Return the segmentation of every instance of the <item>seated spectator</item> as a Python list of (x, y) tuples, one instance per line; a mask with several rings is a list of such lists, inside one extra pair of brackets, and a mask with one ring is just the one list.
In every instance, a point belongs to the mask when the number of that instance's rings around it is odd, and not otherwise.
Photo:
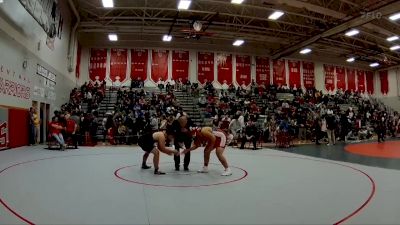
[(249, 141), (253, 143), (253, 150), (255, 150), (257, 149), (258, 131), (254, 122), (250, 120), (245, 128), (245, 130), (244, 134), (242, 138), (242, 141), (240, 149), (244, 149), (244, 147), (245, 143)]
[(49, 124), (49, 130), (50, 128), (49, 134), (50, 132), (51, 137), (55, 138), (58, 143), (60, 144), (60, 148), (63, 149), (65, 149), (66, 146), (65, 143), (62, 133), (62, 131), (65, 129), (59, 121), (59, 117), (58, 116), (54, 116)]

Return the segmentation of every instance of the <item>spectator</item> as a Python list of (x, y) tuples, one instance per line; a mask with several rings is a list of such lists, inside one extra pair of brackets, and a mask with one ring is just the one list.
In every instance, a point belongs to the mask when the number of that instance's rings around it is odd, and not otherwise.
[(244, 149), (244, 146), (247, 141), (249, 141), (253, 143), (253, 150), (256, 150), (257, 148), (258, 132), (254, 122), (250, 120), (245, 128), (245, 133), (243, 137), (242, 136), (242, 141), (240, 149)]
[(59, 143), (60, 147), (60, 149), (65, 149), (66, 146), (65, 143), (62, 133), (62, 131), (64, 128), (60, 122), (59, 123), (59, 118), (58, 116), (54, 116), (49, 124), (49, 132), (51, 136), (51, 137), (55, 138), (58, 143)]

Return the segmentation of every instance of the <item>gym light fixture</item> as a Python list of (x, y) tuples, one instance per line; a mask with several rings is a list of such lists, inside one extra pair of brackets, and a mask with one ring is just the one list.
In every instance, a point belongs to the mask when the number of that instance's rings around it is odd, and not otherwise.
[(231, 3), (234, 4), (239, 4), (243, 3), (244, 0), (231, 0)]
[(241, 46), (244, 42), (244, 40), (238, 39), (239, 40), (235, 40), (233, 44), (235, 46)]
[(118, 36), (115, 34), (109, 34), (108, 37), (110, 41), (118, 41)]
[(162, 40), (165, 42), (170, 42), (172, 40), (172, 36), (170, 35), (164, 35)]
[(395, 21), (399, 19), (400, 19), (400, 13), (398, 13), (391, 15), (389, 18), (390, 20)]
[(284, 16), (284, 12), (280, 11), (276, 11), (272, 13), (272, 14), (267, 18), (271, 20), (275, 20), (279, 19), (283, 14)]
[(302, 49), (300, 52), (300, 54), (307, 54), (311, 52), (312, 50), (308, 48), (304, 48), (306, 49)]
[(345, 61), (350, 62), (354, 62), (355, 60), (355, 58), (353, 57), (349, 58)]
[(371, 64), (368, 66), (373, 67), (378, 67), (379, 65), (379, 63), (375, 63), (377, 62)]
[(388, 37), (387, 40), (387, 41), (391, 42), (399, 39), (399, 37), (397, 36), (390, 36), (392, 37)]
[(390, 47), (390, 50), (393, 51), (400, 49), (400, 45), (397, 45)]
[(102, 0), (103, 7), (108, 8), (113, 8), (114, 7), (114, 3), (113, 0)]
[(185, 10), (186, 10), (190, 7), (191, 1), (192, 0), (180, 0), (179, 4), (178, 5), (178, 9)]
[(355, 35), (359, 34), (359, 30), (355, 29), (353, 29), (345, 33), (345, 35), (350, 37)]

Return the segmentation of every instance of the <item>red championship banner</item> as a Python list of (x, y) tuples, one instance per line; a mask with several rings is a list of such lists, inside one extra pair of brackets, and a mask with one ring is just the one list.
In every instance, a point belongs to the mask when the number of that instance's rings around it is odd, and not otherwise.
[(91, 49), (90, 52), (89, 72), (89, 77), (92, 81), (99, 80), (104, 80), (106, 76), (107, 53), (107, 49)]
[(236, 80), (239, 85), (245, 84), (247, 86), (250, 84), (251, 80), (251, 58), (250, 56), (246, 56), (236, 55)]
[(137, 80), (140, 76), (141, 80), (141, 81), (145, 81), (147, 78), (148, 57), (148, 50), (144, 49), (132, 49), (131, 52), (131, 72), (130, 76), (132, 80)]
[(381, 88), (381, 93), (385, 95), (387, 95), (388, 91), (389, 91), (388, 76), (388, 71), (386, 70), (382, 71), (379, 71), (380, 82)]
[(365, 87), (365, 72), (362, 70), (357, 70), (357, 79), (358, 89), (357, 87), (358, 92), (364, 93), (366, 88)]
[(301, 88), (301, 84), (300, 67), (300, 61), (290, 60), (288, 60), (289, 76), (289, 84), (291, 88), (295, 87), (298, 88), (296, 89)]
[(336, 73), (337, 85), (337, 89), (340, 89), (344, 91), (346, 90), (346, 72), (344, 67), (342, 67), (336, 66)]
[(167, 50), (152, 50), (152, 62), (151, 73), (151, 77), (154, 82), (158, 82), (160, 78), (164, 81), (166, 81), (168, 77), (168, 57), (169, 51)]
[(374, 94), (374, 72), (372, 71), (366, 71), (366, 81), (367, 89), (367, 93), (371, 95), (372, 94)]
[(345, 71), (347, 71), (347, 90), (351, 92), (355, 92), (356, 90), (356, 83), (355, 81), (356, 77), (356, 73), (355, 69), (349, 69), (349, 68)]
[(127, 67), (127, 59), (128, 53), (127, 49), (111, 49), (110, 69), (110, 79), (114, 82), (118, 82), (116, 81), (122, 82), (126, 79)]
[(77, 53), (76, 65), (75, 72), (76, 78), (78, 78), (79, 80), (80, 76), (80, 69), (81, 61), (82, 51), (82, 47), (78, 42)]
[(198, 80), (200, 84), (203, 84), (209, 81), (213, 82), (214, 80), (214, 53), (198, 52), (197, 63), (198, 61)]
[(315, 88), (315, 66), (313, 62), (307, 62), (303, 61), (303, 78), (304, 88), (308, 89), (312, 89)]
[(287, 84), (286, 81), (285, 63), (285, 60), (273, 60), (273, 84), (277, 85), (278, 86), (282, 86)]
[(270, 62), (269, 58), (265, 57), (261, 57), (257, 56), (256, 59), (256, 80), (257, 84), (263, 84), (267, 86), (270, 85)]
[(172, 53), (172, 78), (175, 80), (179, 80), (179, 78), (182, 78), (182, 81), (186, 82), (188, 80), (189, 76), (189, 51), (177, 51), (173, 50)]
[(332, 65), (330, 65), (324, 64), (325, 83), (325, 87), (327, 91), (331, 91), (335, 90), (335, 85), (334, 81), (335, 77), (335, 67)]
[(222, 55), (217, 55), (218, 71), (217, 69), (218, 73), (217, 80), (221, 85), (225, 83), (228, 85), (232, 84), (232, 55), (230, 54), (228, 55), (224, 54), (226, 55), (220, 54)]

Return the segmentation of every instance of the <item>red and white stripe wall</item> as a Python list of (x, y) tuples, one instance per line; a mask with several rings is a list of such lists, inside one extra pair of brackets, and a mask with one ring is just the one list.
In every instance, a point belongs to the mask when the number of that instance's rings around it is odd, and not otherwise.
[[(286, 84), (292, 87), (312, 88), (321, 85), (316, 85), (316, 70), (314, 62), (286, 59), (272, 60), (267, 57), (244, 55), (246, 54), (226, 54), (226, 60), (222, 63), (217, 63), (217, 53), (213, 52), (197, 52), (190, 54), (191, 52), (184, 50), (127, 49), (90, 49), (89, 58), (89, 79), (94, 80), (98, 79), (100, 80), (105, 79), (110, 83), (119, 83), (124, 84), (129, 83), (131, 79), (136, 79), (139, 77), (145, 81), (157, 82), (160, 78), (164, 80), (173, 79), (191, 80), (203, 84), (207, 81), (212, 81), (217, 84), (222, 85), (222, 84), (249, 85), (252, 79), (255, 79), (258, 83), (282, 85)], [(323, 64), (323, 74), (324, 91), (334, 91), (340, 89), (344, 90), (374, 93), (374, 72), (334, 65)], [(382, 94), (388, 93), (388, 75), (387, 71), (381, 71), (377, 74), (380, 80)], [(191, 66), (196, 66), (196, 74), (191, 74)]]

